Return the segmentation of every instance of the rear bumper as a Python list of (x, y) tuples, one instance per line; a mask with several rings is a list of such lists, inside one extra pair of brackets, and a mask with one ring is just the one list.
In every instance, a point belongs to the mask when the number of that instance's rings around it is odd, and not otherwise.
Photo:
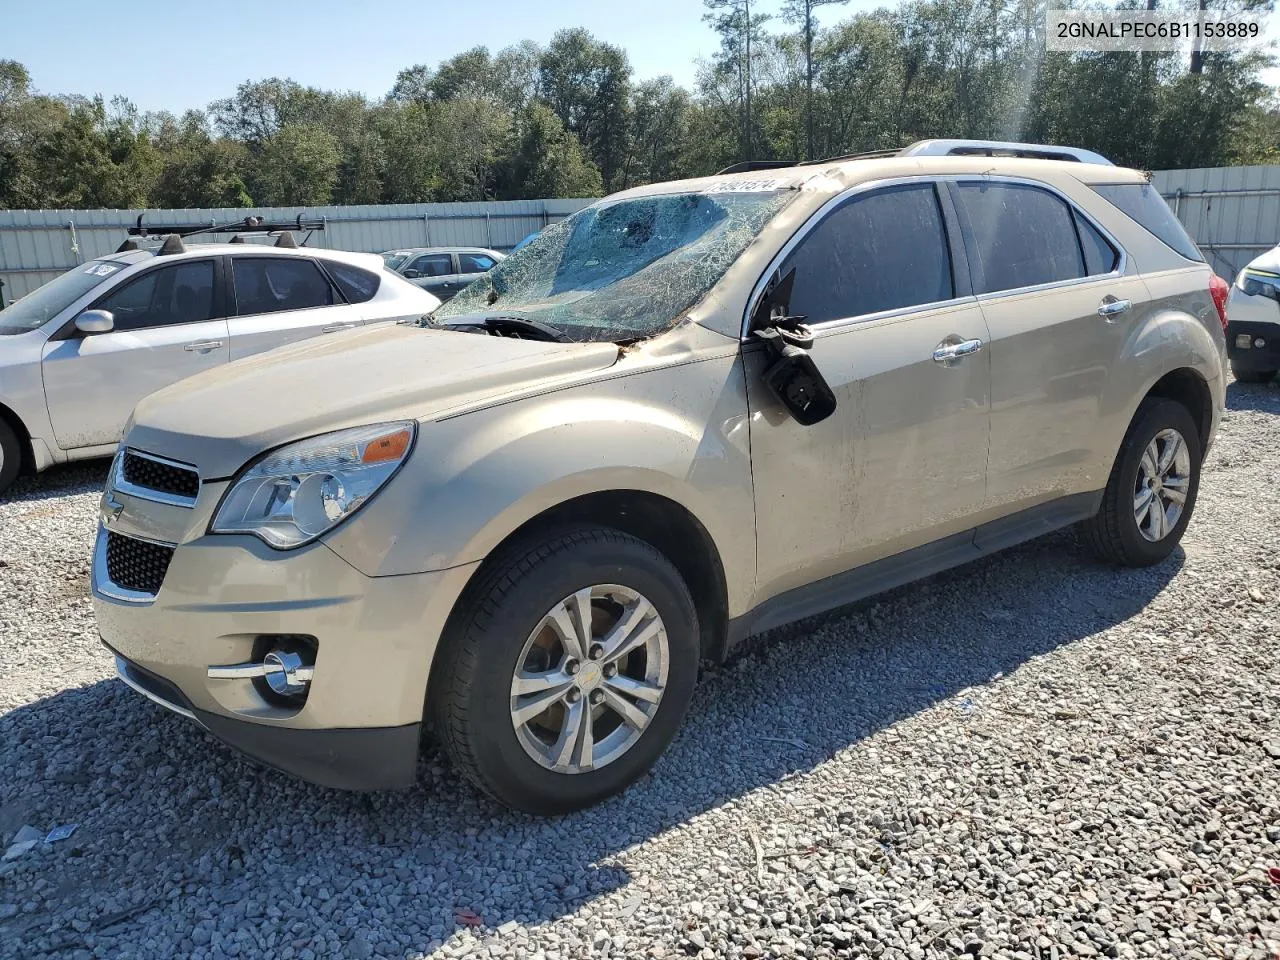
[(263, 725), (200, 710), (192, 706), (175, 686), (113, 651), (120, 680), (152, 701), (190, 719), (230, 747), (273, 768), (321, 786), (350, 790), (396, 789), (410, 786), (414, 781), (420, 734), (420, 723), (381, 728), (312, 730)]
[[(1227, 327), (1227, 346), (1228, 356), (1233, 366), (1248, 370), (1280, 370), (1280, 323), (1232, 320)], [(1239, 345), (1238, 339), (1248, 338), (1249, 346)]]

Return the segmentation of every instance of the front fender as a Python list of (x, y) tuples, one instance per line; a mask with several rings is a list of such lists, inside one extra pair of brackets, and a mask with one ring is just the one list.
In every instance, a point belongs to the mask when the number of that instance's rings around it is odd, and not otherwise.
[(550, 508), (583, 495), (614, 490), (637, 490), (665, 497), (681, 505), (703, 524), (720, 554), (730, 589), (730, 608), (738, 591), (747, 595), (754, 580), (755, 536), (745, 386), (741, 364), (736, 354), (649, 370), (501, 405), (421, 427), (416, 450), (400, 473), (371, 504), (325, 540), (334, 551), (369, 576), (397, 575), (443, 569), (483, 559), (512, 532)]

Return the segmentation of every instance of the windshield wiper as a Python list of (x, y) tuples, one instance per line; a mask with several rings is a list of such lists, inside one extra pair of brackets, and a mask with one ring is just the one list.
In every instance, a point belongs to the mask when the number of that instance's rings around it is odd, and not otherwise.
[(416, 322), (419, 326), (465, 332), (478, 332), (477, 328), (492, 335), (505, 336), (542, 341), (569, 343), (577, 342), (563, 332), (549, 325), (514, 314), (464, 316), (456, 318), (442, 319), (427, 315)]

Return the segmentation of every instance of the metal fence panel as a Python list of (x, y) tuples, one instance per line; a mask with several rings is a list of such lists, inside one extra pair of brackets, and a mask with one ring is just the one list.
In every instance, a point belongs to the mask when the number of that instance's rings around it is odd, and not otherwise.
[(1216, 271), (1231, 281), (1245, 265), (1260, 254), (1280, 243), (1280, 166), (1243, 166), (1239, 167), (1187, 169), (1155, 172), (1153, 180)]
[[(5, 302), (16, 299), (80, 263), (116, 250), (141, 213), (145, 224), (162, 233), (164, 224), (231, 223), (253, 214), (270, 220), (323, 219), (327, 229), (313, 233), (307, 245), (322, 248), (375, 252), (402, 247), (438, 245), (482, 246), (507, 251), (528, 235), (589, 205), (590, 199), (549, 199), (545, 200), (428, 204), (161, 210), (0, 210), (0, 294)], [(226, 237), (198, 236), (188, 242), (225, 242)]]

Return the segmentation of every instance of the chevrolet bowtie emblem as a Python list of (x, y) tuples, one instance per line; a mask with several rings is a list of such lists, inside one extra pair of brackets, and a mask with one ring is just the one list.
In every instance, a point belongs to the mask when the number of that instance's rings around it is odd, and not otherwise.
[(109, 493), (104, 496), (101, 509), (103, 525), (109, 527), (116, 521), (123, 511), (124, 504), (117, 500)]

